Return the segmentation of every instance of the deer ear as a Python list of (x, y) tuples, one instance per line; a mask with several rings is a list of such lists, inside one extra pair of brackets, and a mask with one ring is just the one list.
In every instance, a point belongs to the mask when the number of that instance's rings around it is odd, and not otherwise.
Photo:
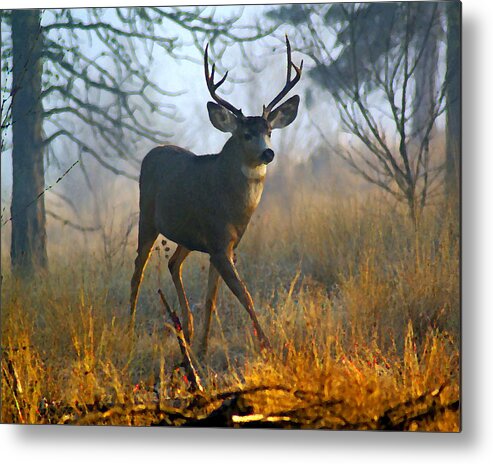
[(208, 102), (207, 107), (209, 115), (210, 120), (214, 127), (223, 132), (227, 132), (232, 133), (236, 128), (236, 117), (230, 111), (219, 105), (213, 102)]
[(268, 115), (268, 120), (271, 125), (272, 129), (283, 128), (287, 126), (292, 123), (295, 119), (297, 115), (300, 98), (297, 94), (289, 99)]

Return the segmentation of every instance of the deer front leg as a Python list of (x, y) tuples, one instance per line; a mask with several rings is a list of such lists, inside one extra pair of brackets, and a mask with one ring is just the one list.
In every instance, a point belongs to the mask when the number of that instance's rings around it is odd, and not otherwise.
[(193, 337), (193, 318), (185, 292), (182, 280), (182, 264), (191, 251), (180, 245), (178, 245), (177, 249), (170, 259), (168, 265), (177, 293), (180, 306), (182, 310), (183, 323), (184, 325), (183, 329), (186, 341), (189, 345)]
[(202, 359), (206, 357), (208, 346), (208, 340), (210, 329), (212, 314), (216, 308), (216, 304), (220, 281), (220, 275), (212, 263), (210, 263), (205, 308), (205, 322), (204, 331), (199, 353)]
[(211, 255), (211, 262), (217, 270), (227, 285), (247, 311), (253, 323), (255, 333), (259, 341), (262, 348), (270, 349), (271, 347), (268, 339), (265, 335), (258, 321), (256, 313), (254, 309), (253, 301), (244, 282), (240, 278), (232, 258), (233, 252), (228, 253), (224, 252)]

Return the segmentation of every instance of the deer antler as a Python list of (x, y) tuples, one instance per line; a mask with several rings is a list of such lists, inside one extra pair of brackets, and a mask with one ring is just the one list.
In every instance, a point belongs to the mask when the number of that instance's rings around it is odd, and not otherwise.
[(208, 49), (209, 45), (208, 43), (205, 50), (204, 59), (204, 67), (206, 83), (211, 96), (216, 102), (233, 113), (234, 114), (239, 117), (243, 117), (242, 111), (233, 106), (233, 105), (217, 95), (216, 91), (225, 81), (229, 72), (226, 72), (222, 79), (220, 79), (218, 83), (214, 83), (215, 68), (215, 64), (213, 62), (212, 71), (209, 75), (208, 54)]
[[(297, 84), (301, 77), (303, 66), (303, 60), (298, 68), (292, 61), (291, 56), (291, 48), (289, 40), (287, 34), (285, 37), (286, 41), (287, 53), (287, 74), (286, 83), (284, 87), (281, 91), (268, 105), (263, 107), (263, 118), (267, 118), (270, 113), (273, 109), (289, 92), (293, 87)], [(295, 68), (294, 69), (296, 73), (295, 77), (291, 81), (291, 68)]]

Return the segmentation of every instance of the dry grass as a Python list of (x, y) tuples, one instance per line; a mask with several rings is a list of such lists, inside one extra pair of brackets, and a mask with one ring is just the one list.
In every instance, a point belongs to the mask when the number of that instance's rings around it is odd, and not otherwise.
[[(226, 289), (221, 289), (219, 310), (213, 325), (208, 360), (199, 367), (209, 400), (189, 406), (192, 397), (177, 365), (181, 361), (176, 340), (166, 327), (156, 290), (161, 287), (172, 304), (177, 306), (162, 246), (152, 254), (138, 308), (137, 339), (133, 347), (126, 330), (128, 289), (132, 264), (134, 241), (118, 255), (121, 261), (112, 267), (97, 249), (87, 252), (73, 243), (69, 253), (66, 246), (52, 254), (51, 273), (25, 285), (4, 274), (2, 286), (2, 421), (21, 423), (178, 424), (207, 417), (222, 402), (213, 396), (219, 392), (245, 390), (237, 410), (253, 418), (253, 425), (264, 426), (268, 416), (275, 416), (282, 426), (301, 427), (459, 431), (459, 243), (457, 218), (443, 205), (428, 208), (418, 231), (413, 232), (402, 209), (375, 193), (366, 196), (338, 197), (308, 184), (270, 193), (254, 219), (238, 252), (239, 268), (251, 290), (262, 323), (273, 344), (273, 353), (266, 357), (256, 350), (248, 317)], [(202, 331), (202, 302), (207, 278), (206, 257), (193, 254), (185, 266), (184, 280), (195, 314), (196, 334)], [(267, 389), (250, 390), (261, 385)]]

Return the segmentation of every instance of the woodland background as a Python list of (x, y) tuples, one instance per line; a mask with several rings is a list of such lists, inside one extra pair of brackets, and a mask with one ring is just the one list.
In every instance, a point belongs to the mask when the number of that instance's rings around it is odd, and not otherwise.
[[(174, 337), (166, 330), (156, 291), (160, 287), (176, 306), (166, 264), (167, 246), (157, 244), (147, 271), (138, 312), (140, 335), (135, 351), (125, 333), (129, 282), (136, 242), (138, 164), (147, 151), (165, 140), (205, 154), (218, 151), (225, 140), (210, 127), (205, 110), (207, 95), (202, 77), (201, 53), (208, 40), (223, 71), (231, 69), (231, 98), (251, 114), (259, 112), (275, 84), (285, 78), (283, 34), (289, 34), (297, 60), (305, 58), (305, 74), (300, 85), (303, 104), (298, 121), (272, 141), (279, 155), (270, 172), (265, 196), (239, 250), (239, 265), (275, 347), (276, 356), (266, 363), (253, 348), (243, 312), (226, 290), (222, 290), (209, 363), (201, 368), (209, 396), (232, 389), (285, 388), (285, 393), (259, 392), (242, 398), (253, 411), (267, 417), (288, 414), (300, 427), (383, 428), (383, 423), (409, 430), (458, 430), (460, 327), (460, 230), (459, 211), (460, 121), (459, 10), (457, 4), (404, 2), (392, 4), (297, 5), (211, 8), (48, 10), (38, 13), (2, 11), (2, 416), (5, 422), (147, 424), (162, 420), (145, 410), (145, 405), (182, 407), (190, 398), (181, 372), (174, 367), (180, 358)], [(184, 280), (200, 325), (205, 278), (205, 257), (198, 255), (187, 262)], [(199, 413), (206, 416), (218, 405), (213, 400)]]

